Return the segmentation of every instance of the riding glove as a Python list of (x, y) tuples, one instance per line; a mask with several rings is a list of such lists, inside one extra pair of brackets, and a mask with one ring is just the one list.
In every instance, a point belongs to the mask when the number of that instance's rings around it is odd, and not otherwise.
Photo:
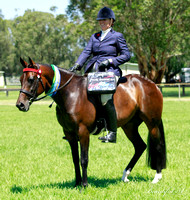
[(80, 70), (80, 65), (77, 63), (76, 62), (74, 66), (70, 68), (70, 71), (73, 72), (76, 70)]
[(104, 60), (106, 61), (103, 61), (99, 64), (98, 69), (101, 71), (108, 67), (110, 65), (110, 61), (108, 60)]

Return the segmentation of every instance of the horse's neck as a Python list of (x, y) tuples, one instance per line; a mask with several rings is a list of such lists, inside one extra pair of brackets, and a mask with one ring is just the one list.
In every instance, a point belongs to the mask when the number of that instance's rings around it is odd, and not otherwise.
[(44, 84), (46, 92), (50, 89), (53, 82), (54, 74), (54, 72), (51, 66), (47, 65), (40, 65), (42, 64), (39, 65), (41, 70), (42, 70), (42, 79), (43, 79), (45, 83)]
[[(76, 79), (84, 78), (82, 77), (84, 76), (72, 75), (74, 74), (64, 69), (60, 68), (59, 67), (60, 79), (60, 84), (59, 88), (62, 87), (64, 87), (60, 90), (68, 90), (67, 94), (75, 87), (77, 83), (76, 84)], [(45, 80), (45, 92), (47, 93), (51, 87), (53, 83), (54, 75), (54, 71), (50, 65), (40, 65), (40, 69), (42, 70), (42, 75), (44, 76)], [(63, 94), (62, 98), (64, 96)], [(77, 77), (79, 78), (76, 78)]]

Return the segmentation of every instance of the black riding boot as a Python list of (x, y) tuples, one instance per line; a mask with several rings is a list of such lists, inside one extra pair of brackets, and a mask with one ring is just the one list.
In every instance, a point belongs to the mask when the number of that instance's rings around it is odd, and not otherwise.
[(107, 127), (107, 128), (109, 132), (106, 136), (101, 137), (97, 138), (101, 140), (104, 142), (109, 142), (116, 143), (117, 126), (117, 119), (115, 107), (113, 103), (113, 99), (109, 99), (111, 100), (108, 100), (105, 106), (104, 106), (106, 114), (105, 112), (106, 117)]

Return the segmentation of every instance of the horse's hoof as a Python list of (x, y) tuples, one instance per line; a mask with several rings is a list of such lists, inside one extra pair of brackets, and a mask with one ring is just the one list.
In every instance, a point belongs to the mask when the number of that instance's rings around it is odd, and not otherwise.
[(129, 182), (128, 175), (129, 177), (130, 171), (128, 170), (126, 171), (125, 169), (123, 172), (122, 181), (125, 182)]
[(88, 187), (88, 183), (83, 183), (83, 188), (87, 188)]
[(158, 183), (162, 178), (162, 174), (160, 173), (156, 173), (156, 174), (152, 182), (154, 184)]
[(126, 176), (125, 178), (121, 180), (124, 182), (125, 182), (125, 183), (130, 181)]

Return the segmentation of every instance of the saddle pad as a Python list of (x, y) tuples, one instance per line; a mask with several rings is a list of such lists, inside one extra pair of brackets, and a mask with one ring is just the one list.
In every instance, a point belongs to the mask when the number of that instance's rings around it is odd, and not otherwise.
[(115, 76), (113, 72), (91, 72), (93, 73), (88, 73), (87, 80), (87, 89), (88, 93), (95, 94), (107, 94), (114, 93), (117, 85)]

